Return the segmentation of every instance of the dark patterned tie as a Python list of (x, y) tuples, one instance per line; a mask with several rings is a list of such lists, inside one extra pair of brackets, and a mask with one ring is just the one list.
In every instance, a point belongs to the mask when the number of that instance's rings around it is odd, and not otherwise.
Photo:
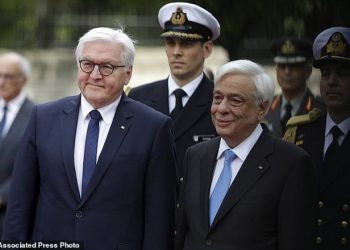
[(292, 106), (289, 102), (284, 106), (285, 110), (285, 113), (281, 120), (282, 135), (284, 135), (284, 134), (286, 130), (286, 125), (288, 121), (291, 117), (291, 114)]
[(92, 110), (89, 114), (90, 116), (90, 120), (88, 126), (85, 145), (84, 156), (83, 168), (82, 189), (82, 196), (86, 190), (87, 187), (93, 173), (95, 169), (96, 165), (97, 149), (99, 133), (99, 122), (102, 118), (100, 113), (96, 110)]
[(182, 99), (186, 94), (187, 93), (183, 90), (181, 89), (177, 89), (172, 93), (174, 93), (176, 100), (175, 107), (171, 113), (171, 118), (172, 116), (173, 120), (176, 120), (177, 118), (181, 112), (183, 108)]
[(339, 137), (344, 133), (337, 127), (339, 126), (333, 126), (331, 130), (332, 136), (333, 136), (333, 140), (331, 144), (329, 146), (326, 152), (323, 165), (324, 165), (324, 172), (326, 176), (332, 175), (333, 172), (333, 174), (337, 172), (336, 166), (337, 166), (336, 162), (339, 161), (340, 146), (338, 141)]
[(0, 122), (0, 142), (3, 137), (2, 135), (4, 127), (5, 127), (7, 116), (8, 107), (5, 105), (3, 108), (3, 116)]

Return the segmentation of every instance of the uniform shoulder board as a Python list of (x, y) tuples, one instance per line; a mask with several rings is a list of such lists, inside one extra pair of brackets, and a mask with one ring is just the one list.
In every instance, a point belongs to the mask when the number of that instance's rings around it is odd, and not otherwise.
[(318, 119), (320, 116), (322, 112), (321, 110), (317, 108), (313, 108), (309, 113), (302, 115), (294, 116), (289, 119), (287, 123), (287, 129), (283, 137), (284, 141), (290, 142), (297, 145), (301, 145), (304, 141), (297, 141), (296, 138), (298, 125), (310, 123)]
[(320, 117), (322, 111), (318, 108), (313, 108), (309, 113), (302, 115), (294, 116), (289, 119), (287, 123), (287, 127), (292, 126), (297, 126), (295, 125), (310, 123), (314, 121)]

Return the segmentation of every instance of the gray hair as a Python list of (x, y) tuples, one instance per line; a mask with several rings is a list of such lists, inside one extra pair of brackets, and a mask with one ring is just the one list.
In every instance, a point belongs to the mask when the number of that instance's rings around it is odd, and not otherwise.
[(29, 79), (31, 75), (31, 65), (28, 59), (20, 54), (12, 51), (8, 52), (6, 52), (1, 54), (0, 57), (6, 58), (10, 58), (16, 60), (17, 63), (18, 61), (19, 69), (26, 79)]
[(123, 50), (121, 59), (123, 64), (124, 64), (128, 67), (132, 66), (134, 61), (135, 53), (135, 41), (130, 38), (124, 31), (122, 28), (115, 29), (103, 27), (97, 27), (99, 28), (94, 28), (90, 30), (80, 38), (78, 44), (76, 48), (75, 55), (78, 64), (82, 54), (82, 51), (86, 43), (93, 42), (106, 42), (114, 44), (118, 44), (122, 46)]
[(267, 100), (269, 106), (270, 106), (274, 96), (275, 90), (275, 86), (272, 80), (265, 72), (261, 66), (249, 60), (236, 60), (227, 63), (221, 66), (217, 71), (214, 78), (214, 83), (216, 84), (225, 76), (231, 74), (240, 74), (244, 75), (251, 76), (253, 80), (253, 84), (255, 85), (256, 93), (256, 104), (259, 105)]

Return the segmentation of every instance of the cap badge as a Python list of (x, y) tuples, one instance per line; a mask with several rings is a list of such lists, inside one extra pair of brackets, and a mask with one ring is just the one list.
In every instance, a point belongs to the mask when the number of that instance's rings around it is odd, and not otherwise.
[(342, 34), (338, 32), (337, 32), (333, 34), (330, 40), (327, 45), (326, 53), (328, 54), (337, 55), (341, 55), (345, 53), (346, 48), (346, 44), (343, 40), (342, 38)]
[(173, 25), (182, 25), (186, 22), (187, 18), (186, 12), (185, 14), (182, 9), (182, 8), (179, 7), (177, 8), (175, 13), (172, 13), (171, 19), (170, 20)]
[(295, 47), (291, 42), (290, 40), (286, 40), (284, 44), (282, 45), (281, 50), (283, 54), (291, 54), (295, 53), (296, 48)]

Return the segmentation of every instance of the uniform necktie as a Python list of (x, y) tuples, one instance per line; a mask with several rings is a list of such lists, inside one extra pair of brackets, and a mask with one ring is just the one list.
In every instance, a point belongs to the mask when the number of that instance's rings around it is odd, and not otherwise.
[(326, 152), (324, 159), (324, 171), (325, 175), (330, 175), (331, 172), (335, 171), (337, 161), (339, 160), (338, 155), (340, 150), (340, 146), (338, 140), (339, 138), (343, 133), (339, 128), (338, 126), (333, 126), (331, 130), (332, 135), (333, 139), (331, 143)]
[(285, 112), (285, 113), (281, 120), (282, 135), (284, 135), (284, 134), (286, 130), (286, 125), (288, 121), (291, 117), (291, 114), (292, 106), (289, 102), (284, 106)]
[(3, 108), (3, 116), (0, 122), (0, 141), (3, 137), (2, 134), (6, 123), (7, 115), (8, 107), (5, 105)]
[(96, 167), (97, 149), (99, 133), (99, 122), (102, 118), (100, 113), (96, 110), (92, 110), (89, 114), (90, 116), (90, 120), (88, 126), (85, 144), (84, 157), (83, 167), (82, 190), (82, 196), (84, 192), (85, 192), (92, 175)]
[(183, 108), (182, 99), (186, 94), (187, 93), (183, 90), (181, 89), (177, 89), (172, 93), (174, 93), (176, 100), (175, 107), (171, 113), (171, 116), (175, 121), (177, 117), (178, 117), (181, 112)]
[(211, 225), (217, 213), (226, 194), (230, 186), (232, 174), (231, 169), (231, 163), (236, 157), (235, 153), (232, 150), (228, 149), (224, 152), (225, 159), (224, 160), (224, 166), (210, 198), (210, 202), (209, 215), (210, 223)]

